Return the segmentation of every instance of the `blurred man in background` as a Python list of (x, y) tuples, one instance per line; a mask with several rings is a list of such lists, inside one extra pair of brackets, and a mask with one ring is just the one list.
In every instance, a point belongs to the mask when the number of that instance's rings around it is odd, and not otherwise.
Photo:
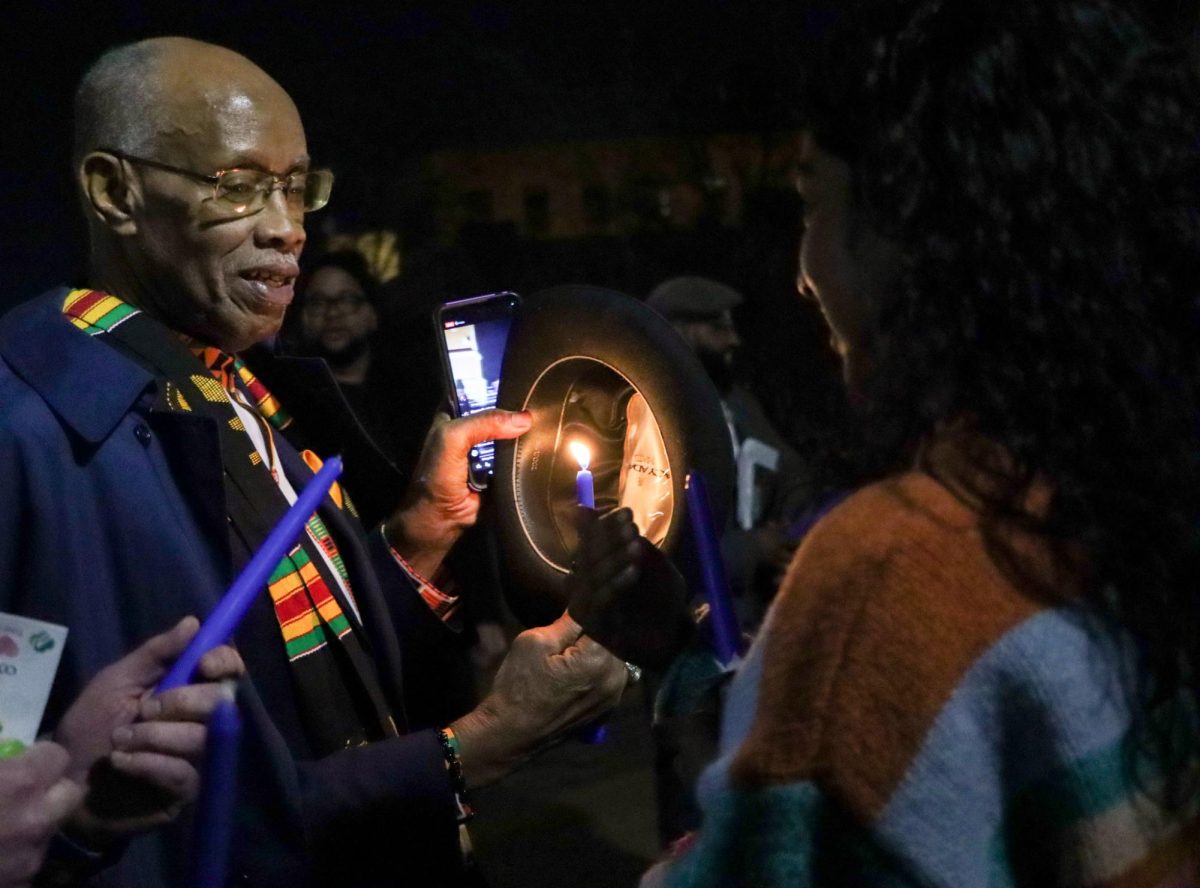
[(415, 398), (412, 389), (423, 388), (403, 379), (380, 334), (380, 288), (363, 255), (354, 250), (340, 250), (322, 255), (306, 265), (298, 286), (299, 348), (303, 353), (324, 359), (346, 400), (374, 442), (388, 458), (402, 465), (413, 463), (434, 410), (431, 400)]
[(777, 432), (754, 393), (735, 381), (734, 357), (742, 343), (732, 313), (744, 300), (742, 294), (728, 285), (700, 276), (680, 276), (662, 282), (647, 296), (647, 304), (668, 319), (693, 349), (721, 397), (737, 463), (736, 520), (723, 539), (723, 552), (734, 593), (739, 596), (741, 615), (748, 624), (757, 624), (795, 545), (786, 527), (808, 506), (811, 493), (806, 469), (800, 456)]

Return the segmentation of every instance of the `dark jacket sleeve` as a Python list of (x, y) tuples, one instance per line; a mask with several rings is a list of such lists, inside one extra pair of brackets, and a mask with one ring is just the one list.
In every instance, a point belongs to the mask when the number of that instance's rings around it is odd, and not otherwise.
[(437, 874), (440, 884), (454, 884), (453, 875), (461, 858), (455, 824), (457, 810), (436, 732), (427, 730), (341, 752), (299, 767), (305, 843), (326, 884), (396, 884), (403, 872)]
[(443, 621), (435, 615), (416, 590), (412, 581), (393, 558), (380, 530), (376, 528), (369, 534), (368, 543), (372, 561), (401, 646), (406, 710), (410, 730), (442, 727), (471, 710), (477, 702), (470, 653), (473, 635)]

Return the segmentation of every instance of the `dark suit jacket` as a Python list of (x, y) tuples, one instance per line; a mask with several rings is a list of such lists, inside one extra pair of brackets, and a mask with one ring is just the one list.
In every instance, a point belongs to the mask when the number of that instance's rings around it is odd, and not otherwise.
[[(75, 329), (60, 313), (65, 288), (18, 307), (0, 321), (0, 562), (0, 610), (67, 625), (70, 632), (43, 728), (49, 730), (92, 675), (153, 633), (165, 630), (186, 614), (208, 614), (232, 578), (217, 431), (207, 417), (151, 411), (157, 384), (150, 374), (109, 347)], [(267, 595), (258, 600), (234, 639), (249, 669), (238, 695), (244, 726), (232, 883), (259, 885), (382, 885), (409, 882), (416, 871), (433, 881), (456, 881), (459, 857), (453, 799), (436, 735), (429, 729), (318, 759), (310, 752), (300, 725), (282, 641)], [(401, 649), (407, 640), (448, 633), (423, 604), (376, 534), (363, 538), (361, 528), (327, 498), (319, 511), (341, 548), (363, 618), (364, 635), (395, 713), (404, 714)], [(96, 883), (154, 888), (185, 884), (192, 827), (190, 812), (170, 827), (136, 839)], [(284, 469), (299, 486), (312, 475), (293, 450), (283, 446)], [(287, 409), (299, 415), (306, 406), (293, 400)]]

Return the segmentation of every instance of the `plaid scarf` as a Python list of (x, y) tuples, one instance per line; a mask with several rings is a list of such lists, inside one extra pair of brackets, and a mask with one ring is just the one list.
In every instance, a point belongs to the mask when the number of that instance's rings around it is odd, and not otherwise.
[[(121, 351), (162, 379), (156, 411), (205, 413), (218, 421), (231, 545), (237, 569), (246, 563), (289, 506), (277, 482), (276, 433), (288, 428), (292, 420), (265, 387), (238, 358), (211, 347), (185, 340), (118, 298), (95, 290), (72, 290), (64, 301), (63, 312), (76, 327)], [(319, 514), (312, 514), (297, 545), (280, 561), (267, 584), (297, 690), (302, 719), (313, 747), (320, 755), (397, 733), (359, 627), (346, 613), (355, 609), (350, 579), (336, 544)], [(255, 417), (270, 457), (265, 463), (232, 403), (234, 398)], [(340, 509), (346, 498), (336, 484), (330, 496)], [(303, 454), (310, 467), (318, 461), (312, 453)]]

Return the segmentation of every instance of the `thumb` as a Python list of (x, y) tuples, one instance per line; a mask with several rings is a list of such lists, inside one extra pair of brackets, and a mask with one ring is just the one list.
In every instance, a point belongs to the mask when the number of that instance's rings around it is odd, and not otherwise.
[[(497, 409), (491, 409), (455, 420), (453, 425), (454, 449), (466, 453), (470, 447), (484, 441), (517, 438), (532, 426), (532, 415), (527, 411), (515, 412)], [(452, 434), (447, 429), (447, 438)]]
[(582, 634), (582, 628), (569, 613), (565, 612), (557, 620), (541, 629), (542, 640), (549, 647), (560, 653), (578, 640)]
[(150, 638), (115, 664), (116, 668), (129, 673), (129, 677), (142, 684), (151, 684), (159, 679), (165, 672), (167, 668), (185, 649), (187, 645), (199, 630), (200, 622), (197, 617), (188, 615), (181, 620), (172, 628)]
[(43, 799), (46, 815), (56, 824), (60, 822), (79, 806), (85, 794), (85, 788), (68, 778), (62, 778), (49, 789)]

